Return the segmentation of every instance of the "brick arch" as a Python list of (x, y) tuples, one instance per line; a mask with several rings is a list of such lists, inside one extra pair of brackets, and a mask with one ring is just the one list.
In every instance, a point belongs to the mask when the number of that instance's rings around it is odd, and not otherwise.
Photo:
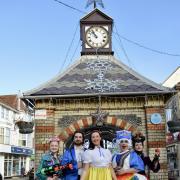
[[(77, 121), (69, 125), (69, 127), (65, 128), (64, 129), (62, 133), (60, 135), (59, 133), (59, 138), (63, 141), (65, 141), (72, 136), (75, 131), (78, 130), (84, 129), (91, 126), (92, 124), (93, 126), (93, 122), (92, 117), (86, 117), (88, 118), (84, 118)], [(131, 133), (137, 132), (137, 128), (136, 128), (130, 123), (125, 120), (116, 118), (117, 117), (107, 117), (106, 124), (108, 125), (117, 127), (121, 129), (127, 130), (133, 132)]]

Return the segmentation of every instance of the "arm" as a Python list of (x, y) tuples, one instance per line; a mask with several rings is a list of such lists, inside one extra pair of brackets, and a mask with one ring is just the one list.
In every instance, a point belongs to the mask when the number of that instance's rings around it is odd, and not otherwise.
[(46, 176), (41, 173), (41, 171), (43, 167), (44, 161), (42, 156), (40, 163), (38, 167), (38, 169), (36, 173), (37, 178), (41, 180), (45, 180), (48, 178)]
[(84, 165), (84, 169), (82, 174), (80, 180), (85, 180), (90, 166), (90, 163), (85, 163)]
[(117, 180), (117, 178), (113, 168), (112, 167), (111, 163), (109, 167), (110, 168), (111, 174), (113, 180)]
[(155, 156), (152, 162), (153, 163), (153, 167), (152, 171), (155, 173), (157, 173), (160, 169), (159, 156), (155, 155)]
[(137, 173), (138, 171), (137, 170), (133, 168), (130, 168), (126, 170), (124, 169), (117, 170), (116, 174), (119, 175), (121, 175), (131, 173)]
[(153, 161), (151, 161), (149, 156), (145, 157), (145, 160), (146, 164), (150, 170), (151, 170), (156, 173), (158, 172), (160, 168), (159, 158), (160, 157), (155, 155)]

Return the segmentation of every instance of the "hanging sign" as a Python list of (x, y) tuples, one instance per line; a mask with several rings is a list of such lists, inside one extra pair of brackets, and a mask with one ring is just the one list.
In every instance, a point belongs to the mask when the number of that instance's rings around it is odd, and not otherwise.
[(155, 113), (151, 115), (151, 120), (150, 120), (152, 124), (160, 124), (162, 122), (162, 118), (160, 114), (159, 113)]
[(35, 110), (35, 119), (47, 119), (47, 113), (46, 109), (43, 109), (39, 110)]

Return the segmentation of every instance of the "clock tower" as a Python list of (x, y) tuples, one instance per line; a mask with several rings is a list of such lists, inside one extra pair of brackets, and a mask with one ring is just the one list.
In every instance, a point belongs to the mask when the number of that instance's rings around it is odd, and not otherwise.
[(96, 8), (97, 9), (95, 9), (80, 20), (80, 36), (82, 43), (82, 48), (81, 55), (91, 55), (95, 54), (102, 55), (113, 55), (114, 53), (112, 50), (112, 33), (113, 19), (108, 16)]

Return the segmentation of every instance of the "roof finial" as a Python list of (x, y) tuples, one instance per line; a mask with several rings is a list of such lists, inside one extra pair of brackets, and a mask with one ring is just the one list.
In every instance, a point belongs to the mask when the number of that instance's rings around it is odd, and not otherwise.
[(92, 4), (93, 4), (94, 8), (94, 10), (97, 6), (97, 4), (101, 6), (103, 8), (104, 8), (104, 4), (103, 4), (102, 0), (88, 0), (87, 5), (86, 3), (86, 8)]

